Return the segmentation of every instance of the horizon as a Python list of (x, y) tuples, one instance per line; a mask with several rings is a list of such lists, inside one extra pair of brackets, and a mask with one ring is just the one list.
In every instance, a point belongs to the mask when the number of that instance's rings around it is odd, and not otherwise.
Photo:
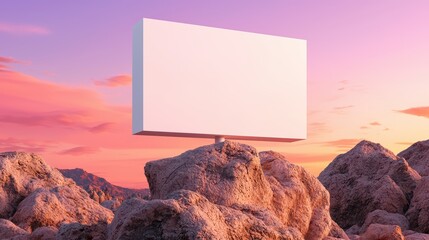
[(98, 2), (73, 1), (60, 3), (53, 1), (19, 3), (15, 2), (1, 2), (2, 14), (0, 18), (0, 86), (2, 90), (0, 94), (0, 151), (24, 151), (37, 153), (51, 166), (63, 169), (81, 168), (116, 185), (131, 188), (148, 188), (143, 169), (146, 162), (176, 156), (188, 150), (213, 143), (211, 139), (141, 136), (133, 136), (131, 132), (131, 51), (132, 26), (143, 17), (294, 38), (306, 39), (308, 44), (308, 140), (289, 143), (250, 141), (239, 141), (255, 147), (258, 151), (271, 150), (282, 153), (290, 162), (301, 165), (317, 176), (338, 154), (346, 152), (363, 139), (378, 143), (397, 154), (415, 142), (429, 139), (429, 104), (427, 95), (429, 72), (427, 65), (429, 61), (429, 29), (425, 26), (429, 19), (427, 12), (429, 2), (421, 1), (411, 3), (384, 1), (363, 1), (351, 3), (331, 0), (323, 3), (307, 1), (274, 1), (269, 4), (241, 1), (234, 2), (222, 1), (207, 3), (193, 1), (156, 3), (152, 2), (130, 1), (125, 4), (112, 1)]

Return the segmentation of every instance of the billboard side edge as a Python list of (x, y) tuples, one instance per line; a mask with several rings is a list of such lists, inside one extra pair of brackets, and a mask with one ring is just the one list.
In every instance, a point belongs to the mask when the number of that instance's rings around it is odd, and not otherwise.
[(133, 29), (132, 58), (133, 58), (132, 65), (132, 133), (136, 134), (143, 131), (143, 70), (143, 31), (144, 18), (135, 25)]

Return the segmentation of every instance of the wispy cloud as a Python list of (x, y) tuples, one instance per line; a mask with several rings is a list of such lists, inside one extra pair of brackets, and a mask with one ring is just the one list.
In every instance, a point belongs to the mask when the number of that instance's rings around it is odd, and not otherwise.
[(346, 105), (348, 106), (344, 106), (334, 107), (334, 110), (342, 110), (349, 109), (354, 107), (354, 105)]
[(423, 117), (429, 118), (429, 106), (424, 106), (422, 107), (418, 107), (410, 108), (403, 110), (396, 111), (398, 112), (413, 115)]
[(88, 130), (91, 132), (95, 133), (104, 132), (110, 130), (114, 124), (115, 123), (105, 122), (107, 123), (102, 123), (93, 127), (90, 127)]
[(40, 153), (45, 151), (50, 147), (53, 145), (46, 142), (35, 141), (24, 139), (13, 138), (9, 137), (9, 138), (0, 139), (0, 152), (13, 151), (23, 151), (27, 152)]
[(356, 145), (357, 143), (361, 141), (361, 139), (340, 139), (336, 140), (324, 142), (323, 141), (322, 145), (331, 147), (335, 147), (340, 149), (342, 150), (346, 149), (346, 150), (350, 149)]
[(25, 24), (20, 24), (10, 23), (0, 22), (0, 33), (14, 34), (17, 35), (45, 35), (50, 34), (50, 30), (44, 27), (35, 25)]
[(59, 154), (66, 155), (72, 155), (77, 156), (81, 155), (92, 154), (98, 152), (99, 149), (98, 148), (83, 146), (78, 146), (80, 147), (76, 147), (64, 150), (60, 152), (59, 153)]
[(17, 60), (13, 58), (2, 56), (0, 56), (0, 71), (8, 71), (9, 67), (8, 64), (22, 63), (22, 62)]
[(381, 126), (381, 123), (380, 123), (376, 121), (369, 123), (369, 125), (374, 126)]
[(123, 75), (119, 75), (103, 80), (98, 80), (94, 81), (95, 85), (101, 86), (112, 87), (117, 87), (130, 85), (132, 81), (132, 79), (130, 75), (125, 74)]

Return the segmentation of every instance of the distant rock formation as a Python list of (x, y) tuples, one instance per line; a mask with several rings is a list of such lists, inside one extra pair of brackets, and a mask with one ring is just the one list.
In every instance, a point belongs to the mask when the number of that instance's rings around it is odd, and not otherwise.
[(87, 172), (79, 168), (73, 169), (58, 169), (65, 177), (73, 179), (76, 183), (88, 192), (91, 198), (100, 203), (109, 200), (120, 203), (124, 200), (135, 197), (140, 198), (149, 198), (150, 193), (148, 189), (131, 189), (118, 186), (112, 184), (103, 178), (97, 176), (93, 174)]
[(186, 152), (179, 156), (147, 163), (145, 169), (152, 196), (151, 201), (137, 200), (126, 201), (118, 210), (109, 230), (110, 239), (133, 239), (139, 236), (152, 239), (325, 239), (329, 237), (349, 238), (331, 219), (329, 213), (329, 195), (317, 179), (300, 167), (287, 162), (282, 155), (272, 152), (257, 153), (253, 147), (233, 142), (226, 142), (202, 147)]
[(89, 224), (101, 222), (110, 222), (113, 217), (113, 213), (109, 210), (103, 207), (89, 197), (87, 193), (70, 179), (64, 178), (60, 172), (55, 169), (50, 167), (39, 157), (33, 154), (29, 154), (20, 152), (8, 152), (6, 153), (0, 153), (0, 218), (10, 219), (16, 225), (29, 233), (40, 227), (50, 227), (58, 228), (62, 223), (73, 222), (80, 222), (85, 224)]
[(405, 214), (409, 206), (413, 193), (418, 181), (421, 177), (417, 172), (410, 167), (405, 159), (396, 156), (390, 151), (378, 144), (367, 141), (362, 141), (348, 152), (337, 157), (319, 174), (319, 179), (329, 192), (331, 197), (331, 214), (333, 218), (342, 228), (346, 229), (351, 227), (356, 224), (362, 226), (368, 213), (378, 209), (393, 213)]

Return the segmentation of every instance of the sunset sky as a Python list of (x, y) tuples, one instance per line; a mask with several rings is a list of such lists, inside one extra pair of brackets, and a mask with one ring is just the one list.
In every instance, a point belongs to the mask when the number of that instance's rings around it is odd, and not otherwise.
[(27, 151), (39, 154), (51, 165), (60, 168), (82, 168), (120, 186), (139, 188), (148, 187), (143, 170), (145, 162), (177, 155), (187, 150), (213, 143), (212, 139), (201, 139), (137, 136), (131, 135), (131, 42), (133, 25), (143, 17), (303, 39), (308, 40), (308, 140), (291, 143), (242, 141), (261, 150), (273, 150), (283, 153), (290, 161), (303, 166), (316, 175), (337, 155), (346, 151), (363, 139), (380, 143), (397, 154), (414, 142), (429, 139), (429, 1), (398, 1), (394, 0), (332, 1), (199, 1), (60, 1), (29, 1), (1, 1), (0, 9), (0, 151)]

